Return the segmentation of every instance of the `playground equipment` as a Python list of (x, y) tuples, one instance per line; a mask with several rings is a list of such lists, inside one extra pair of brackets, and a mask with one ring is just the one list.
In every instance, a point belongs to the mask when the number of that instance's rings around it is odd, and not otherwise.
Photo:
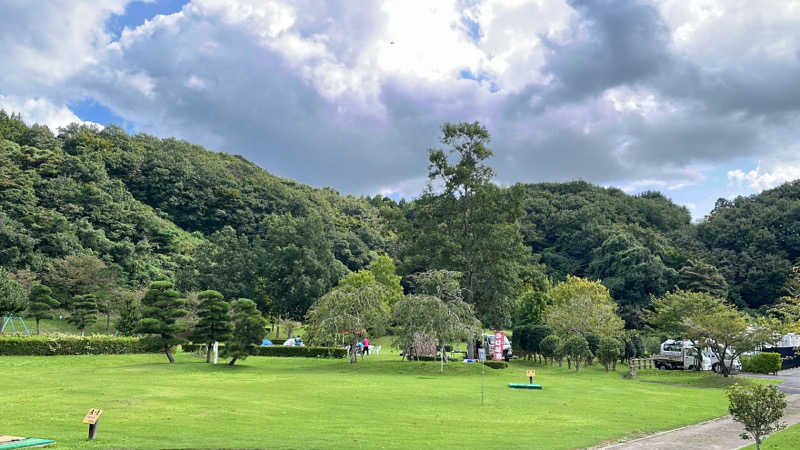
[[(23, 335), (30, 336), (30, 331), (25, 323), (24, 319), (20, 316), (4, 316), (3, 319), (2, 326), (0, 329), (0, 335), (5, 334), (7, 328), (13, 331), (13, 335)], [(18, 330), (15, 321), (18, 322), (21, 327), (21, 330)]]
[(529, 379), (529, 384), (509, 383), (509, 387), (512, 388), (529, 389), (533, 389), (542, 390), (543, 388), (541, 385), (533, 383), (533, 378), (535, 374), (535, 370), (527, 370), (526, 374)]
[(43, 447), (55, 444), (55, 441), (45, 439), (29, 438), (5, 435), (0, 435), (0, 449), (8, 449), (38, 447)]

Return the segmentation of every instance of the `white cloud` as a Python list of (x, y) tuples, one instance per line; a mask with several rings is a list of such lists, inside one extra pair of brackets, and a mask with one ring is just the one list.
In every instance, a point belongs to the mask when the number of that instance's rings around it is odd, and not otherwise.
[(47, 125), (52, 131), (56, 132), (58, 128), (74, 123), (81, 123), (89, 125), (93, 125), (103, 128), (99, 124), (81, 121), (70, 109), (65, 106), (59, 106), (52, 103), (46, 99), (40, 98), (26, 99), (13, 96), (6, 96), (0, 95), (0, 109), (10, 112), (16, 113), (20, 113), (24, 122), (30, 125), (37, 123)]
[(730, 182), (740, 186), (746, 186), (757, 191), (760, 191), (773, 188), (790, 181), (800, 179), (800, 161), (795, 160), (787, 161), (774, 161), (760, 162), (756, 168), (748, 171), (744, 171), (740, 169), (729, 171), (727, 175)]

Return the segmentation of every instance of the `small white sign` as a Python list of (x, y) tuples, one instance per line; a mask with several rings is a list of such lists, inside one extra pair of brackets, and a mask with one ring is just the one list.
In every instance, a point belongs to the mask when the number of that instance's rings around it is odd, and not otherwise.
[(215, 364), (215, 366), (218, 362), (218, 347), (219, 343), (215, 341), (213, 345), (213, 364)]
[(483, 362), (486, 360), (486, 350), (483, 348), (479, 348), (478, 351), (479, 356), (479, 360)]

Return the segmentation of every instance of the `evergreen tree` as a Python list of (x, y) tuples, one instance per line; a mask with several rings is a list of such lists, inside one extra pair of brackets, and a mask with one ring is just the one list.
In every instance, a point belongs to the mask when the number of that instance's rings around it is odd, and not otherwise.
[(256, 304), (252, 300), (243, 298), (237, 300), (232, 303), (231, 308), (233, 319), (233, 331), (224, 347), (223, 356), (232, 358), (228, 365), (233, 366), (238, 359), (245, 359), (248, 355), (252, 354), (261, 343), (265, 335), (265, 328), (266, 322), (257, 308)]
[(40, 335), (40, 320), (52, 318), (52, 311), (59, 303), (52, 295), (52, 290), (48, 287), (44, 285), (36, 285), (31, 288), (28, 305), (28, 315), (36, 320), (36, 334)]
[[(200, 301), (198, 308), (199, 321), (195, 326), (190, 337), (193, 342), (200, 343), (206, 343), (209, 350), (215, 341), (222, 342), (228, 341), (231, 337), (231, 333), (233, 329), (229, 312), (230, 307), (229, 303), (225, 301), (221, 293), (213, 290), (199, 292), (198, 297)], [(211, 351), (206, 351), (206, 363), (210, 362)]]
[(74, 325), (80, 330), (80, 335), (84, 337), (86, 327), (96, 322), (98, 313), (97, 302), (97, 297), (93, 294), (87, 294), (83, 295), (79, 295), (74, 297), (71, 303), (71, 315), (67, 320)]
[(174, 289), (172, 283), (168, 281), (157, 281), (150, 284), (149, 288), (142, 300), (142, 318), (139, 322), (137, 332), (155, 335), (154, 339), (164, 351), (170, 363), (176, 362), (169, 348), (186, 341), (176, 335), (185, 330), (182, 324), (177, 323), (177, 319), (185, 317), (189, 312), (183, 308), (186, 300), (180, 297), (180, 293)]
[(689, 260), (687, 264), (680, 269), (677, 287), (685, 291), (702, 292), (710, 294), (714, 297), (724, 299), (728, 298), (728, 284), (724, 277), (716, 267), (698, 260)]
[(136, 332), (139, 320), (141, 319), (140, 306), (138, 301), (133, 293), (129, 293), (123, 295), (119, 310), (120, 315), (115, 328), (124, 336), (133, 336)]

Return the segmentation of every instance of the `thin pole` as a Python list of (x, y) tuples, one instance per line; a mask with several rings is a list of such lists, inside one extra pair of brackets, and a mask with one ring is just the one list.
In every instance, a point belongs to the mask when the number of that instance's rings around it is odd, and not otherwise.
[(482, 367), (481, 386), (481, 406), (485, 405), (484, 404), (484, 380), (485, 362), (483, 359), (481, 362)]

